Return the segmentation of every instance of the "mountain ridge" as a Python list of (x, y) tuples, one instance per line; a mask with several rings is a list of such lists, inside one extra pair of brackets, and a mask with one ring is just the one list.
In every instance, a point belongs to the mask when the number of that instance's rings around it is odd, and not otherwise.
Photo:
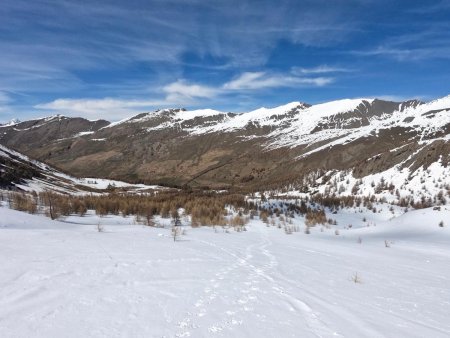
[[(313, 105), (300, 102), (292, 102), (275, 108), (261, 108), (245, 113), (238, 114), (210, 109), (187, 110), (183, 109), (163, 109), (150, 113), (141, 113), (113, 123), (104, 120), (90, 121), (86, 119), (60, 116), (45, 119), (26, 121), (10, 126), (0, 126), (0, 143), (32, 157), (63, 169), (76, 176), (97, 176), (134, 182), (180, 186), (207, 186), (213, 188), (257, 189), (261, 187), (285, 185), (300, 181), (311, 173), (319, 170), (325, 172), (332, 170), (353, 172), (354, 177), (381, 172), (401, 164), (399, 171), (406, 166), (416, 168), (440, 161), (444, 167), (448, 165), (450, 122), (450, 95), (427, 103), (416, 100), (397, 102), (374, 99), (344, 99)], [(367, 160), (376, 156), (382, 159), (369, 164)]]

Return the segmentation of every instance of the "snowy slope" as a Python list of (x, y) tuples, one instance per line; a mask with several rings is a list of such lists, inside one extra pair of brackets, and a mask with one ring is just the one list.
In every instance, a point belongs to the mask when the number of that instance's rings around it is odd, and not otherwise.
[(94, 191), (101, 192), (109, 187), (120, 188), (124, 188), (130, 191), (142, 191), (163, 189), (165, 188), (153, 185), (135, 184), (131, 184), (124, 182), (115, 180), (96, 178), (76, 178), (61, 172), (41, 162), (32, 159), (22, 154), (8, 148), (4, 146), (0, 145), (0, 159), (2, 162), (7, 161), (7, 165), (0, 165), (0, 169), (2, 174), (6, 171), (10, 170), (14, 172), (18, 170), (17, 168), (29, 168), (33, 173), (33, 177), (18, 178), (17, 180), (9, 182), (12, 186), (24, 191), (33, 191), (40, 192), (48, 190), (64, 193), (81, 194), (86, 193), (90, 193)]
[(246, 127), (250, 124), (260, 127), (269, 126), (275, 128), (284, 122), (285, 114), (292, 111), (302, 110), (307, 106), (303, 103), (299, 102), (290, 102), (292, 103), (273, 108), (260, 108), (253, 111), (235, 115), (232, 119), (227, 120), (210, 127), (197, 126), (189, 131), (195, 134), (199, 134), (217, 132), (232, 132)]
[[(412, 107), (402, 111), (398, 110), (389, 115), (385, 115), (380, 117), (370, 117), (368, 125), (348, 129), (340, 128), (328, 129), (313, 133), (311, 132), (317, 124), (331, 111), (334, 115), (340, 112), (345, 112), (355, 108), (365, 101), (368, 102), (374, 102), (367, 100), (346, 100), (314, 106), (302, 112), (302, 116), (297, 119), (290, 128), (283, 130), (281, 134), (271, 133), (272, 140), (267, 143), (270, 148), (291, 147), (306, 144), (310, 145), (316, 142), (321, 142), (326, 141), (326, 143), (310, 152), (303, 155), (305, 157), (312, 153), (329, 147), (354, 141), (370, 135), (377, 134), (380, 129), (389, 129), (393, 127), (399, 127), (410, 128), (418, 132), (422, 133), (422, 138), (428, 135), (432, 135), (450, 123), (450, 99), (447, 97), (416, 107)], [(434, 110), (440, 110), (430, 117), (427, 113)], [(348, 118), (344, 122), (349, 123)], [(335, 106), (339, 107), (337, 110)]]
[[(104, 128), (111, 128), (126, 123), (140, 124), (165, 117), (162, 122), (147, 129), (148, 132), (174, 128), (183, 130), (194, 136), (211, 133), (228, 133), (246, 129), (249, 125), (257, 128), (270, 127), (270, 132), (264, 136), (266, 149), (275, 149), (283, 147), (294, 147), (322, 142), (326, 143), (303, 156), (305, 156), (331, 146), (348, 143), (366, 136), (375, 134), (381, 129), (388, 129), (394, 127), (402, 127), (414, 129), (426, 136), (437, 132), (450, 122), (450, 96), (442, 98), (425, 104), (412, 104), (408, 107), (408, 103), (399, 103), (397, 110), (391, 113), (372, 116), (368, 113), (375, 100), (368, 98), (338, 100), (310, 106), (300, 102), (294, 102), (274, 108), (261, 108), (253, 111), (230, 115), (224, 112), (208, 109), (186, 111), (182, 109), (168, 110), (168, 109), (146, 114), (138, 118), (133, 117), (111, 124)], [(201, 119), (215, 117), (213, 121), (197, 123), (185, 123), (197, 119)], [(316, 130), (319, 125), (332, 123), (334, 127)], [(369, 123), (363, 125), (359, 123), (361, 119), (367, 119)], [(246, 135), (246, 138), (253, 138), (255, 135)], [(430, 111), (438, 111), (430, 116)], [(356, 124), (353, 128), (352, 123)]]
[[(171, 128), (183, 122), (196, 119), (197, 118), (204, 118), (222, 116), (226, 116), (227, 113), (211, 109), (203, 109), (187, 111), (183, 109), (163, 109), (150, 113), (140, 114), (132, 116), (116, 122), (114, 122), (101, 129), (106, 129), (116, 127), (125, 124), (133, 123), (134, 124), (141, 124), (146, 122), (164, 117), (169, 119), (157, 127), (152, 129), (157, 129)], [(149, 130), (152, 130), (150, 127)]]
[(8, 122), (4, 124), (0, 124), (0, 129), (2, 126), (6, 127), (13, 126), (21, 122), (19, 119), (15, 118), (13, 119), (12, 119)]
[[(69, 217), (62, 223), (0, 207), (0, 262), (2, 269), (0, 277), (0, 330), (2, 337), (313, 337), (446, 337), (450, 335), (449, 313), (450, 275), (448, 267), (450, 256), (450, 226), (437, 227), (439, 220), (450, 220), (450, 210), (434, 211), (430, 209), (410, 212), (391, 220), (381, 220), (378, 214), (358, 213), (358, 217), (367, 217), (369, 226), (346, 230), (340, 225), (341, 234), (336, 236), (333, 229), (314, 228), (309, 236), (302, 232), (288, 235), (276, 227), (268, 227), (257, 220), (251, 222), (247, 232), (216, 232), (211, 228), (188, 229), (186, 236), (174, 243), (169, 230), (132, 225), (134, 219), (119, 217)], [(334, 214), (340, 224), (347, 224), (354, 212)], [(105, 233), (96, 232), (98, 222), (104, 225)], [(389, 240), (390, 248), (385, 247), (384, 240)], [(299, 218), (294, 221), (301, 225), (303, 221)], [(358, 283), (352, 281), (357, 273)]]
[[(357, 179), (351, 171), (340, 171), (338, 170), (325, 172), (317, 178), (306, 179), (302, 185), (308, 187), (308, 192), (302, 192), (293, 188), (286, 192), (282, 193), (278, 192), (279, 195), (306, 197), (318, 192), (326, 196), (334, 196), (339, 197), (350, 196), (362, 198), (367, 197), (374, 196), (377, 200), (384, 199), (388, 202), (398, 204), (402, 198), (411, 198), (417, 202), (423, 200), (428, 202), (432, 205), (440, 205), (450, 202), (450, 166), (444, 166), (440, 161), (432, 163), (426, 170), (422, 167), (414, 171), (409, 168), (402, 168), (403, 162), (388, 169), (375, 174), (371, 174)], [(380, 188), (379, 186), (383, 181), (384, 187)], [(327, 177), (327, 181), (323, 182), (323, 177)], [(271, 193), (268, 190), (266, 194)]]

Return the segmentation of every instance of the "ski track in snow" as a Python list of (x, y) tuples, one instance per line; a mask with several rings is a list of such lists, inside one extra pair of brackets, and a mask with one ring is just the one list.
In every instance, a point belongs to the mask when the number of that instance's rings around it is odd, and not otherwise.
[[(179, 337), (198, 336), (196, 331), (202, 328), (201, 319), (209, 314), (208, 309), (213, 302), (220, 302), (228, 304), (220, 307), (226, 309), (225, 314), (229, 316), (208, 326), (208, 332), (212, 334), (227, 336), (234, 326), (246, 324), (241, 318), (241, 314), (256, 311), (267, 293), (273, 293), (277, 299), (285, 304), (285, 309), (298, 315), (298, 319), (304, 322), (311, 337), (345, 337), (327, 325), (321, 317), (320, 309), (324, 309), (336, 319), (337, 318), (353, 328), (355, 336), (362, 337), (383, 337), (382, 333), (361, 322), (361, 318), (339, 306), (333, 306), (324, 298), (310, 291), (306, 292), (302, 291), (308, 289), (301, 282), (287, 277), (277, 270), (278, 260), (268, 249), (273, 245), (265, 227), (259, 227), (257, 234), (260, 242), (247, 246), (244, 255), (240, 256), (218, 245), (205, 241), (200, 242), (224, 252), (235, 260), (215, 274), (215, 278), (209, 280), (211, 287), (206, 287), (203, 294), (193, 305), (194, 311), (187, 312), (185, 317), (178, 323), (179, 330), (175, 336)], [(408, 321), (413, 324), (423, 326), (445, 335), (449, 332), (397, 315), (400, 319)], [(228, 288), (230, 284), (234, 286), (231, 295), (241, 293), (242, 297), (229, 301), (230, 295)], [(301, 298), (295, 296), (287, 290), (296, 289), (297, 293), (303, 293)], [(245, 276), (245, 282), (239, 285), (240, 280)], [(253, 260), (256, 256), (260, 260)], [(320, 310), (315, 312), (314, 307)]]
[[(103, 218), (105, 233), (96, 232), (97, 216), (82, 217), (83, 225), (75, 224), (77, 217), (71, 217), (63, 223), (0, 208), (0, 242), (0, 257), (3, 268), (0, 278), (0, 337), (124, 337), (276, 337), (446, 337), (450, 335), (450, 327), (445, 319), (450, 308), (449, 287), (450, 277), (446, 268), (450, 255), (445, 242), (449, 237), (448, 228), (437, 228), (437, 220), (449, 216), (449, 211), (437, 212), (430, 210), (412, 212), (400, 217), (396, 227), (379, 221), (376, 227), (363, 227), (341, 232), (341, 236), (335, 236), (332, 229), (321, 233), (313, 228), (311, 236), (300, 233), (285, 236), (284, 231), (257, 221), (251, 221), (247, 232), (216, 233), (210, 228), (192, 229), (175, 244), (170, 238), (169, 230), (130, 225), (131, 219), (116, 217)], [(355, 284), (349, 279), (351, 271), (358, 271), (362, 277), (362, 284)], [(432, 219), (433, 228), (427, 230), (421, 226), (423, 219)], [(386, 237), (393, 240), (392, 248), (384, 248), (383, 242)], [(407, 237), (404, 224), (413, 222)], [(368, 212), (358, 216), (370, 218), (378, 215)], [(348, 216), (343, 213), (339, 221), (343, 225)], [(361, 245), (355, 242), (359, 235), (365, 239)]]

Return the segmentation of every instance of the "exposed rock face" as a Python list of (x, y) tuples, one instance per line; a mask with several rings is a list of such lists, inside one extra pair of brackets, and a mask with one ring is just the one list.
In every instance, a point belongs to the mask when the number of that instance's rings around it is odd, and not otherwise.
[(271, 109), (264, 108), (241, 114), (226, 113), (212, 110), (187, 111), (182, 109), (165, 110), (137, 115), (127, 120), (110, 124), (106, 121), (91, 122), (81, 118), (56, 117), (19, 123), (0, 127), (0, 142), (32, 157), (61, 168), (76, 176), (113, 178), (129, 181), (175, 185), (207, 186), (217, 188), (223, 187), (258, 188), (291, 182), (315, 170), (352, 170), (355, 176), (363, 176), (398, 166), (399, 170), (405, 166), (415, 167), (426, 166), (437, 161), (446, 166), (449, 162), (450, 144), (450, 96), (428, 103), (418, 101), (394, 102), (368, 99), (342, 100), (312, 106), (298, 102)]

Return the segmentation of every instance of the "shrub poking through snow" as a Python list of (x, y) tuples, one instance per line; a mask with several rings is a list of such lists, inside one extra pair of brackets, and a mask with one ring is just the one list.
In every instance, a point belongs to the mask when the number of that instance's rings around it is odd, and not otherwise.
[(352, 275), (351, 279), (354, 283), (359, 284), (357, 283), (362, 283), (361, 279), (357, 272), (353, 275)]
[(31, 214), (32, 214), (36, 213), (38, 208), (37, 203), (35, 196), (30, 196), (26, 194), (22, 193), (10, 193), (8, 197), (9, 197), (9, 200), (11, 208), (21, 211), (25, 211)]
[(306, 219), (305, 224), (309, 226), (313, 226), (317, 224), (326, 224), (328, 220), (327, 220), (325, 212), (323, 209), (309, 209), (306, 214), (305, 217)]

